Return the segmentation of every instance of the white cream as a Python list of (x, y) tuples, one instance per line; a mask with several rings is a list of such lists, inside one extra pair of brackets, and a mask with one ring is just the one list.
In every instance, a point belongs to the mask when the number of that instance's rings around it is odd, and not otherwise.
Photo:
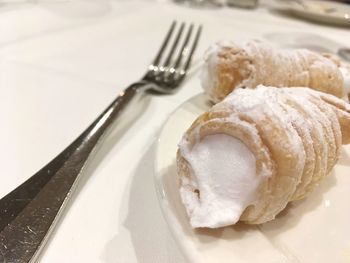
[(205, 52), (204, 59), (204, 64), (201, 71), (200, 78), (202, 87), (206, 93), (211, 94), (217, 84), (216, 68), (217, 66), (217, 56), (219, 48), (220, 48), (218, 44), (213, 44), (215, 45), (210, 46), (208, 50)]
[[(239, 140), (230, 136), (221, 134), (207, 136), (195, 145), (192, 150), (183, 150), (182, 154), (189, 163), (192, 169), (192, 179), (183, 179), (180, 191), (182, 200), (187, 210), (192, 227), (204, 227), (215, 228), (235, 224), (239, 219), (245, 208), (256, 200), (256, 190), (260, 182), (259, 176), (256, 175), (256, 161), (255, 157), (248, 147)], [(198, 189), (199, 193), (193, 190)]]

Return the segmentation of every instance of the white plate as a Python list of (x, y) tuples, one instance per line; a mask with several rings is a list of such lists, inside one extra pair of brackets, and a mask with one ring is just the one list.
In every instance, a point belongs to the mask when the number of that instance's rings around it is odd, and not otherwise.
[(338, 25), (346, 26), (350, 26), (350, 5), (337, 2), (323, 1), (303, 0), (304, 6), (293, 1), (283, 1), (283, 4), (279, 4), (279, 9), (289, 11), (293, 14), (302, 18), (313, 21), (322, 23)]
[(194, 230), (190, 227), (188, 219), (179, 196), (175, 160), (177, 145), (182, 135), (198, 115), (208, 109), (210, 105), (203, 94), (199, 94), (184, 103), (171, 115), (161, 131), (157, 148), (155, 168), (155, 179), (157, 191), (162, 209), (166, 220), (176, 240), (189, 262), (219, 262), (250, 263), (254, 262), (275, 263), (283, 263), (290, 262), (307, 263), (334, 262), (341, 263), (350, 262), (350, 147), (344, 148), (342, 155), (332, 174), (323, 181), (317, 190), (304, 200), (292, 204), (273, 221), (259, 226), (251, 226), (242, 224), (213, 230), (208, 229)]

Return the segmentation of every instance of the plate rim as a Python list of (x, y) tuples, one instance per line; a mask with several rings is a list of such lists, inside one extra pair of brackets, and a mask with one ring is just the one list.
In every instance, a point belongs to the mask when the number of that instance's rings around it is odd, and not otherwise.
[(289, 3), (290, 2), (284, 3), (280, 3), (278, 7), (276, 8), (282, 11), (287, 11), (291, 13), (295, 16), (297, 16), (306, 20), (320, 23), (325, 24), (342, 26), (347, 27), (345, 26), (350, 26), (350, 6), (340, 2), (334, 2), (326, 0), (325, 1), (315, 0), (311, 0), (308, 2), (313, 3), (311, 2), (318, 3), (323, 3), (323, 4), (327, 3), (336, 6), (345, 6), (349, 8), (349, 18), (346, 18), (339, 15), (335, 15), (331, 13), (318, 12), (301, 8), (302, 7), (297, 7), (293, 2)]

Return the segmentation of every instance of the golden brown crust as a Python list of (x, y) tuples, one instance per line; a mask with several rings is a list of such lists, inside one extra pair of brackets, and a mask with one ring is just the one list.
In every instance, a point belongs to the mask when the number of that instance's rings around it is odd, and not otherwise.
[(218, 58), (220, 61), (216, 70), (216, 74), (219, 76), (219, 80), (216, 86), (213, 90), (213, 95), (217, 101), (221, 101), (225, 97), (238, 85), (244, 81), (244, 80), (249, 78), (252, 73), (252, 69), (251, 65), (253, 62), (253, 58), (247, 54), (247, 52), (237, 46), (230, 47), (225, 47), (221, 49), (218, 53)]

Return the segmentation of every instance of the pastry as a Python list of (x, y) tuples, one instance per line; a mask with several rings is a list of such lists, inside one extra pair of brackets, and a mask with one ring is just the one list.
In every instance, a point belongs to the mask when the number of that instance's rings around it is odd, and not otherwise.
[(240, 220), (250, 224), (260, 224), (273, 219), (291, 201), (303, 198), (313, 191), (324, 177), (330, 173), (340, 154), (341, 144), (350, 143), (350, 105), (337, 97), (307, 88), (278, 88), (259, 85), (256, 89), (236, 89), (222, 101), (197, 118), (184, 135), (179, 145), (177, 156), (177, 167), (180, 184), (180, 195), (193, 227), (205, 227), (214, 228), (234, 224)]
[(209, 95), (212, 101), (216, 103), (220, 101), (234, 89), (242, 87), (253, 88), (260, 84), (278, 87), (307, 87), (340, 97), (346, 97), (349, 92), (350, 86), (350, 71), (349, 66), (342, 62), (336, 57), (328, 54), (322, 55), (306, 49), (282, 49), (273, 47), (266, 43), (255, 40), (251, 40), (243, 43), (227, 42), (220, 42), (210, 47), (206, 53), (204, 66), (202, 72), (202, 87)]

